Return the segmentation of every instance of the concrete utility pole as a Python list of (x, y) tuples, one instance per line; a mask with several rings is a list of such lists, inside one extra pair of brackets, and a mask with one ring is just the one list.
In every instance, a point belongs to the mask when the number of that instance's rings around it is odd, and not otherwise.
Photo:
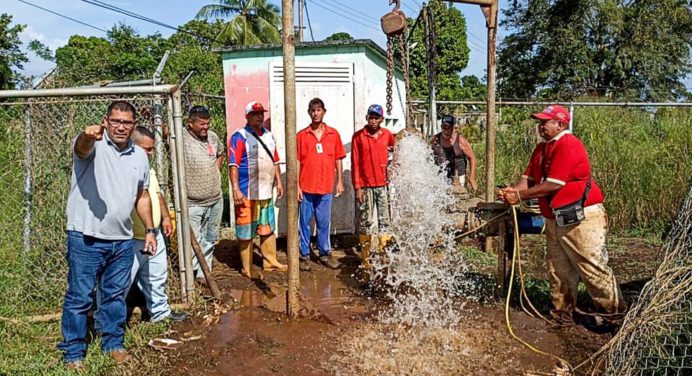
[(486, 19), (487, 33), (487, 82), (486, 145), (486, 201), (490, 202), (494, 200), (494, 193), (495, 153), (495, 138), (496, 114), (495, 107), (496, 85), (496, 49), (497, 27), (498, 0), (453, 0), (450, 2), (473, 4), (480, 5), (482, 11)]
[(297, 40), (299, 43), (303, 41), (303, 12), (304, 0), (298, 0), (298, 29)]
[(298, 186), (296, 146), (296, 106), (295, 67), (295, 49), (293, 7), (293, 0), (282, 0), (282, 21), (283, 33), (282, 37), (283, 51), (284, 91), (284, 107), (286, 154), (286, 186), (287, 238), (288, 270), (287, 313), (289, 317), (296, 318), (300, 312), (299, 291), (300, 284), (299, 277), (298, 219)]

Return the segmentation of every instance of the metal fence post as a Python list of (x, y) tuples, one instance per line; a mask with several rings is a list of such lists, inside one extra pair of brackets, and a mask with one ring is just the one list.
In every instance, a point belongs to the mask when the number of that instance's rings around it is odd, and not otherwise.
[(154, 100), (153, 111), (153, 119), (155, 142), (156, 164), (156, 170), (158, 174), (157, 179), (158, 177), (159, 182), (167, 182), (164, 160), (164, 155), (163, 128), (162, 129), (163, 121), (162, 117), (163, 115), (162, 102), (161, 98), (157, 96)]
[(24, 107), (24, 188), (23, 207), (24, 211), (23, 228), (23, 239), (24, 261), (31, 250), (31, 228), (32, 206), (32, 187), (33, 173), (32, 168), (33, 154), (32, 156), (31, 117), (30, 113), (31, 109), (30, 104)]
[(194, 277), (192, 265), (192, 249), (190, 235), (190, 226), (186, 184), (185, 183), (185, 169), (183, 143), (183, 134), (181, 94), (179, 88), (172, 93), (172, 106), (175, 149), (174, 159), (176, 160), (176, 169), (178, 189), (179, 196), (177, 202), (179, 203), (180, 215), (178, 219), (180, 235), (183, 241), (179, 246), (182, 246), (184, 257), (186, 290), (187, 300), (190, 304), (194, 298), (195, 294)]
[(569, 108), (570, 119), (569, 124), (569, 131), (572, 132), (573, 130), (573, 121), (574, 107), (572, 103), (570, 103)]
[(173, 118), (173, 100), (170, 96), (167, 100), (169, 131), (169, 142), (171, 157), (171, 169), (173, 177), (173, 199), (176, 215), (176, 232), (178, 247), (178, 261), (180, 277), (181, 291), (181, 295), (183, 302), (188, 303), (187, 296), (186, 269), (184, 245), (184, 228), (181, 223), (182, 213), (180, 202), (180, 198), (177, 162), (177, 157), (176, 136)]

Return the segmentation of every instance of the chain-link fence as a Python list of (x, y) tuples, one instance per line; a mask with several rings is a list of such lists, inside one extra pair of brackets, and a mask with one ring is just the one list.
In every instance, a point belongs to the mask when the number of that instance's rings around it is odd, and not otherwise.
[[(685, 194), (688, 183), (692, 177), (692, 124), (692, 108), (687, 104), (665, 103), (645, 107), (634, 104), (592, 103), (588, 106), (573, 106), (573, 132), (584, 144), (589, 154), (594, 178), (606, 195), (605, 205), (611, 220), (610, 225), (614, 231), (623, 233), (662, 232), (671, 220)], [(546, 104), (508, 104), (497, 106), (495, 162), (495, 184), (513, 184), (523, 173), (535, 145), (540, 141), (535, 121), (529, 115), (543, 110)], [(445, 102), (437, 105), (438, 115), (451, 114), (455, 116), (461, 132), (471, 143), (478, 162), (479, 187), (485, 187), (486, 148), (485, 143), (486, 118), (485, 107), (480, 104), (458, 104)], [(419, 122), (428, 137), (439, 131), (439, 123), (430, 129), (424, 122)]]
[[(160, 134), (167, 135), (172, 115), (169, 110), (175, 97), (168, 93), (176, 87), (163, 86), (159, 87), (68, 90), (43, 90), (36, 96), (18, 95), (14, 97), (7, 91), (0, 101), (0, 154), (2, 162), (0, 173), (0, 222), (4, 226), (0, 236), (0, 317), (10, 317), (59, 312), (66, 287), (67, 264), (66, 259), (66, 202), (69, 192), (72, 167), (72, 141), (86, 126), (103, 123), (107, 107), (114, 99), (126, 100), (134, 104), (139, 111), (139, 123)], [(176, 204), (175, 181), (172, 169), (171, 146), (166, 136), (157, 146), (158, 155), (151, 160), (161, 181), (165, 196), (170, 204)], [(172, 302), (182, 300), (178, 249), (175, 240), (169, 254), (170, 268), (167, 292)]]
[(675, 219), (668, 238), (663, 247), (664, 259), (652, 280), (644, 288), (637, 302), (626, 315), (622, 328), (602, 350), (601, 360), (605, 362), (605, 375), (674, 375), (679, 376), (692, 374), (692, 186)]

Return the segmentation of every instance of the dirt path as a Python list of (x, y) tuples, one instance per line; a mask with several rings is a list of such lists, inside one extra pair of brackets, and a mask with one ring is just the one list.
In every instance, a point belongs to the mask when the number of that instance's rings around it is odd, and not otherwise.
[[(349, 244), (343, 244), (338, 252), (346, 266), (336, 272), (314, 264), (311, 272), (301, 274), (302, 294), (307, 304), (306, 317), (293, 321), (285, 318), (285, 291), (284, 276), (279, 273), (266, 274), (263, 280), (249, 281), (239, 275), (237, 256), (230, 242), (223, 242), (217, 253), (219, 262), (215, 264), (215, 274), (228, 303), (225, 307), (208, 307), (209, 314), (176, 326), (171, 338), (198, 338), (168, 352), (170, 368), (164, 374), (179, 375), (183, 372), (192, 375), (313, 375), (446, 374), (491, 375), (551, 374), (557, 361), (531, 352), (511, 338), (504, 323), (504, 307), (499, 303), (466, 302), (463, 319), (457, 330), (430, 331), (402, 330), (377, 324), (374, 316), (377, 310), (377, 299), (366, 296), (353, 278), (356, 263)], [(579, 326), (563, 329), (550, 329), (543, 322), (512, 308), (512, 324), (516, 333), (529, 342), (567, 360), (574, 365), (580, 362), (609, 339), (610, 334), (598, 334)]]

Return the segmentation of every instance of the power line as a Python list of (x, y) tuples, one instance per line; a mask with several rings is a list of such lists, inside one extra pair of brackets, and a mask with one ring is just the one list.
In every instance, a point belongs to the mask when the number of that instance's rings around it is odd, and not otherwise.
[(134, 18), (170, 29), (177, 31), (186, 33), (201, 39), (208, 39), (204, 37), (183, 29), (149, 18), (141, 15), (98, 0), (80, 0), (86, 3), (99, 7)]
[(313, 2), (313, 4), (323, 9), (340, 17), (346, 18), (347, 19), (362, 26), (378, 31), (382, 31), (379, 29), (374, 27), (374, 26), (367, 24), (343, 14), (341, 14), (333, 10), (328, 7), (322, 5), (317, 2)]
[(336, 6), (339, 10), (350, 14), (355, 17), (361, 18), (365, 18), (372, 22), (379, 23), (379, 19), (363, 12), (353, 8), (337, 0), (328, 0)]
[(304, 1), (304, 6), (306, 15), (311, 38), (312, 42), (314, 42), (315, 41), (313, 31), (311, 24), (309, 13), (307, 5), (307, 0), (301, 0)]
[(49, 9), (40, 6), (23, 0), (16, 0), (18, 1), (25, 4), (42, 10), (58, 16), (72, 21), (91, 28), (98, 30), (102, 32), (107, 33), (107, 31), (103, 29), (78, 20)]
[(416, 13), (416, 9), (414, 9), (414, 8), (410, 6), (402, 0), (400, 0), (401, 4), (405, 7), (412, 11), (412, 12)]

